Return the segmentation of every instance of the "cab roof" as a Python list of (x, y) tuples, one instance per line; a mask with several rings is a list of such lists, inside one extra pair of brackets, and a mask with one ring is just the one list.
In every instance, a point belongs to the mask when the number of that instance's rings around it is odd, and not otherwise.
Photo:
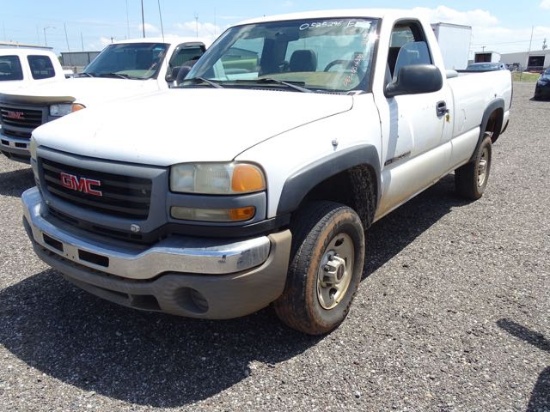
[(237, 25), (286, 20), (316, 19), (341, 18), (364, 18), (387, 19), (396, 20), (406, 18), (420, 18), (421, 14), (412, 10), (400, 9), (372, 9), (365, 8), (361, 9), (346, 9), (322, 10), (267, 16), (244, 20)]

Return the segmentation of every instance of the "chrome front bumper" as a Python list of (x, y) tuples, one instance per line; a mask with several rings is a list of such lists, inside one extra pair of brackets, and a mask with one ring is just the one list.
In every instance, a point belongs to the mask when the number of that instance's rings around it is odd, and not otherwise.
[(24, 219), (26, 229), (40, 258), (63, 274), (68, 279), (82, 288), (111, 301), (140, 309), (159, 311), (194, 317), (215, 318), (228, 318), (246, 315), (266, 306), (281, 294), (285, 283), (290, 251), (291, 236), (288, 230), (264, 236), (243, 240), (172, 236), (152, 246), (139, 246), (118, 241), (106, 243), (98, 238), (84, 237), (66, 224), (49, 217), (38, 188), (31, 188), (23, 193)]
[(29, 147), (30, 143), (30, 139), (26, 138), (18, 138), (11, 136), (6, 135), (2, 133), (2, 129), (0, 126), (0, 150), (8, 157), (13, 160), (19, 161), (25, 163), (29, 163), (30, 157), (30, 152)]

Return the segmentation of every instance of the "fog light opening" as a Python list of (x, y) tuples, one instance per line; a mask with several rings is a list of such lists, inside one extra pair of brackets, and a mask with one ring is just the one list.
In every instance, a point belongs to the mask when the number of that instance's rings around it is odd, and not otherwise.
[(207, 312), (209, 308), (208, 302), (205, 296), (196, 290), (191, 288), (180, 288), (176, 293), (176, 300), (178, 305), (185, 310), (197, 314), (203, 314)]

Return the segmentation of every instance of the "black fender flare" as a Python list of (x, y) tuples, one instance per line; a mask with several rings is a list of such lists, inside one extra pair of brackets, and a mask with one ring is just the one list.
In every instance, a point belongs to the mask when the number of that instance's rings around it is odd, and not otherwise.
[[(475, 149), (469, 161), (473, 161), (477, 152), (479, 147), (483, 141), (485, 137), (485, 133), (489, 119), (494, 112), (500, 108), (504, 114), (505, 102), (503, 98), (497, 98), (488, 105), (483, 114), (480, 126), (480, 135)], [(501, 130), (497, 131), (500, 135)], [(496, 141), (496, 138), (492, 141)]]
[[(329, 156), (318, 160), (306, 166), (287, 178), (283, 187), (277, 210), (277, 215), (282, 215), (291, 213), (298, 209), (303, 200), (312, 189), (325, 180), (341, 172), (360, 165), (367, 165), (372, 168), (376, 176), (376, 181), (379, 189), (381, 183), (380, 180), (380, 163), (378, 151), (373, 145), (361, 145), (335, 152)], [(379, 199), (375, 199), (377, 204)], [(379, 197), (379, 191), (377, 191)]]

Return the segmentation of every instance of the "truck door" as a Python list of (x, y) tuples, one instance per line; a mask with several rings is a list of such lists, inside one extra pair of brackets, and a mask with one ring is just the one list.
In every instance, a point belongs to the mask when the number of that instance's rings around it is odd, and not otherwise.
[[(382, 161), (382, 183), (383, 199), (377, 215), (382, 215), (398, 206), (442, 176), (446, 171), (451, 148), (449, 142), (451, 134), (451, 126), (448, 120), (447, 111), (451, 109), (452, 97), (444, 81), (443, 89), (429, 93), (413, 93), (390, 97), (383, 96), (383, 91), (376, 96), (384, 130)], [(425, 37), (419, 22), (410, 21), (396, 25), (393, 30), (388, 55), (385, 84), (399, 79), (399, 71), (403, 66), (419, 64), (433, 64), (433, 60)]]

